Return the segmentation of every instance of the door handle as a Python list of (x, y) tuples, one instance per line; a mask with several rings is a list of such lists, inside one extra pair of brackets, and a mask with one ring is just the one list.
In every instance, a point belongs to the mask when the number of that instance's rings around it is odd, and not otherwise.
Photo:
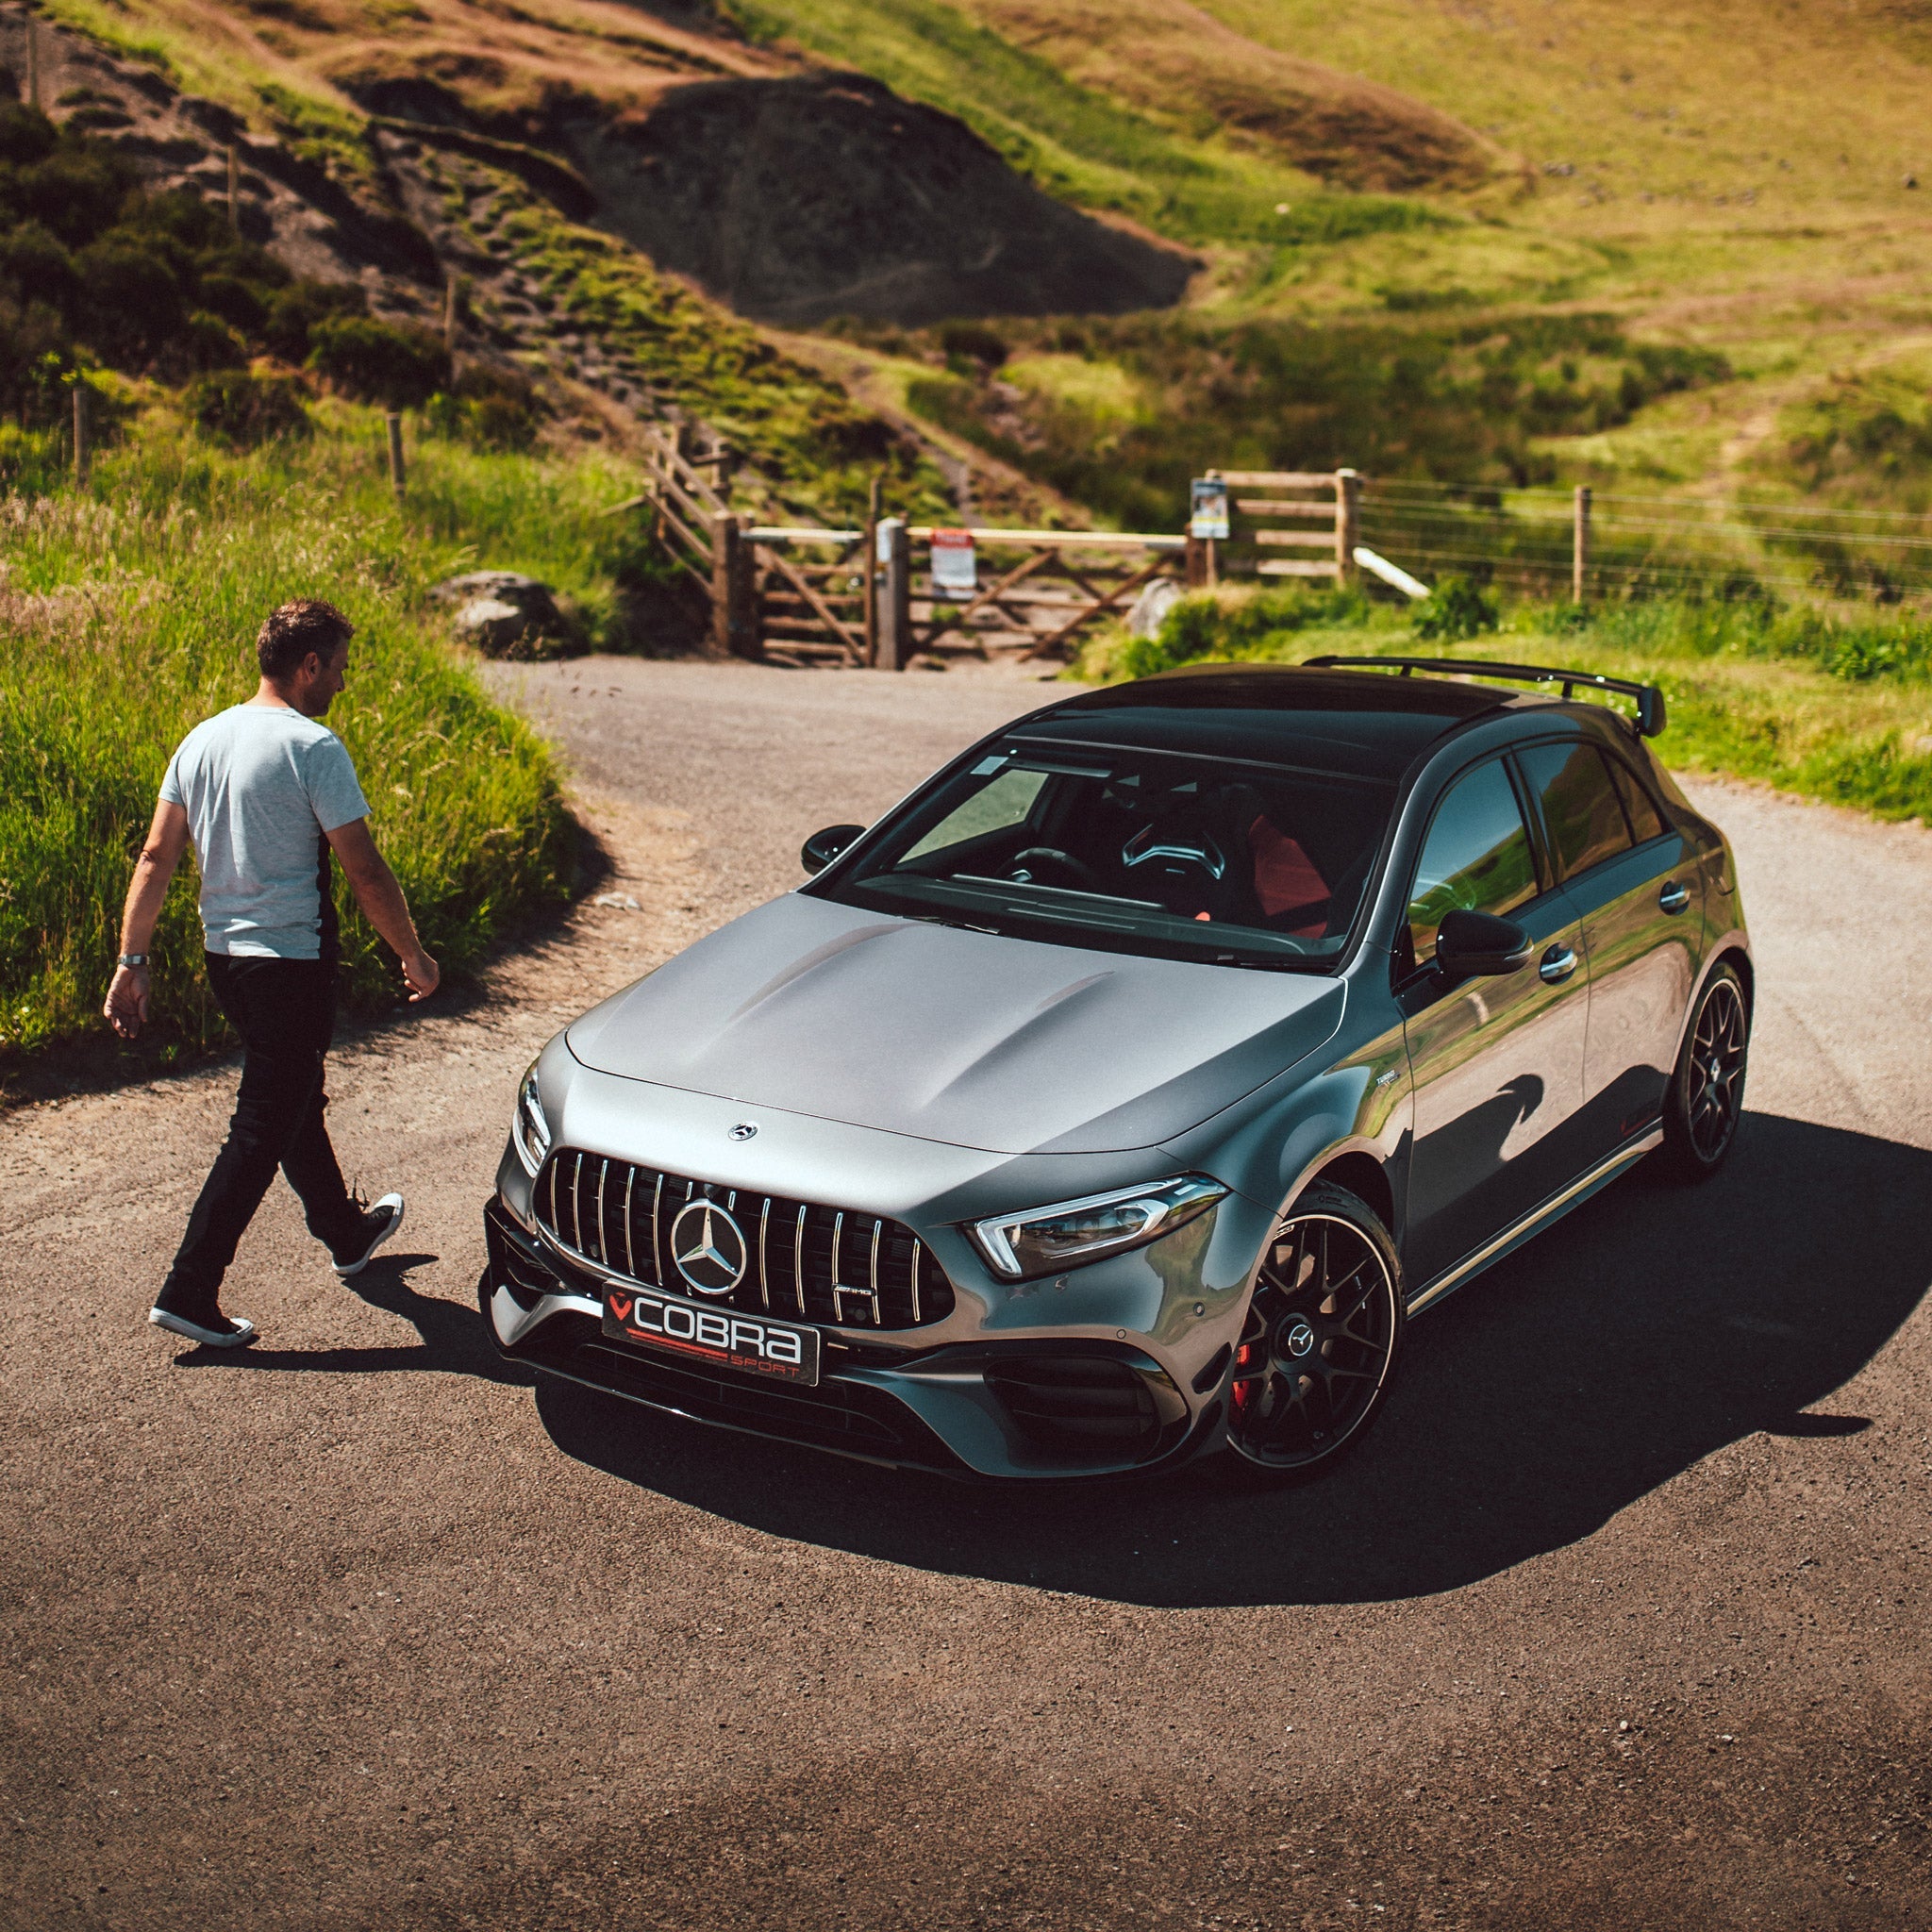
[(1665, 913), (1674, 914), (1682, 912), (1689, 906), (1690, 895), (1689, 890), (1675, 879), (1667, 882), (1659, 891), (1658, 905)]
[(1558, 984), (1569, 978), (1574, 972), (1578, 963), (1575, 952), (1567, 945), (1559, 943), (1549, 947), (1539, 964), (1540, 976), (1548, 984)]

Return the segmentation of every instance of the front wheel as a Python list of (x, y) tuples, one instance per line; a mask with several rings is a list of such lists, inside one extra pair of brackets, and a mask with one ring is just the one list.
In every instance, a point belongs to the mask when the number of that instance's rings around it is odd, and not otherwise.
[(1740, 977), (1729, 965), (1719, 965), (1707, 982), (1672, 1076), (1663, 1115), (1663, 1164), (1676, 1178), (1695, 1182), (1714, 1174), (1733, 1147), (1741, 1115), (1749, 1041), (1749, 1015)]
[(1400, 1260), (1389, 1231), (1364, 1201), (1338, 1186), (1318, 1182), (1301, 1196), (1284, 1218), (1262, 1258), (1239, 1348), (1230, 1372), (1227, 1473), (1280, 1481), (1299, 1479), (1329, 1464), (1364, 1435), (1386, 1401), (1404, 1331), (1404, 1295)]

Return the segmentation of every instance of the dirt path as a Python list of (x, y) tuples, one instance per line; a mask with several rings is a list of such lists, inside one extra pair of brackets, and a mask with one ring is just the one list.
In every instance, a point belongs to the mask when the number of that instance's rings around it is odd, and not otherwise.
[(596, 661), (506, 675), (565, 740), (619, 870), (556, 941), (500, 969), (483, 1004), (364, 1038), (341, 1057), (335, 1117), (349, 1165), (410, 1192), (403, 1250), (348, 1290), (331, 1277), (279, 1190), (248, 1237), (229, 1302), (266, 1331), (239, 1360), (176, 1354), (139, 1321), (221, 1128), (229, 1083), (220, 1072), (26, 1110), (0, 1124), (0, 1370), (13, 1517), (0, 1563), (6, 1924), (40, 1927), (1210, 1926), (1924, 1927), (1932, 1896), (1932, 1686), (1926, 1672), (1932, 1156), (1932, 837), (1726, 788), (1701, 788), (1737, 838), (1766, 982), (1748, 1137), (1723, 1180), (1692, 1195), (1625, 1182), (1418, 1325), (1406, 1387), (1358, 1459), (1306, 1492), (1225, 1498), (1197, 1482), (1019, 1497), (878, 1474), (525, 1387), (487, 1351), (474, 1310), (479, 1219), (517, 1073), (561, 1019), (739, 908), (794, 882), (797, 839), (823, 822), (872, 816), (948, 750), (1046, 693), (993, 675), (850, 676)]

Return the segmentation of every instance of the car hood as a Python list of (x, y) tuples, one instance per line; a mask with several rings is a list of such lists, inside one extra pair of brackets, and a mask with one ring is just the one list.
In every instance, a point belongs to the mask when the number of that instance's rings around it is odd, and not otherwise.
[(1343, 986), (1330, 977), (1225, 968), (1044, 944), (891, 918), (794, 893), (768, 904), (716, 931), (568, 1028), (568, 1048), (582, 1064), (620, 1076), (954, 1144), (1007, 1154), (1098, 1152), (1151, 1145), (1185, 1130), (1246, 1094), (1332, 1037), (1341, 1021)]

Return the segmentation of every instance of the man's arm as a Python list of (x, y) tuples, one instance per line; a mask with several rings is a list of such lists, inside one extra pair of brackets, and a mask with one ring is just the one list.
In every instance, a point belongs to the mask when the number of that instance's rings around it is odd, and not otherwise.
[(400, 886), (376, 847), (365, 818), (358, 818), (327, 833), (327, 838), (347, 876), (359, 907), (377, 931), (398, 955), (412, 1003), (429, 996), (440, 981), (440, 967), (422, 947)]
[[(188, 843), (189, 821), (182, 806), (165, 801), (158, 804), (145, 842), (138, 858), (125, 904), (121, 934), (122, 954), (146, 954), (170, 884)], [(117, 968), (102, 1010), (116, 1032), (125, 1039), (134, 1039), (148, 1016), (151, 983), (149, 969), (145, 966)]]

